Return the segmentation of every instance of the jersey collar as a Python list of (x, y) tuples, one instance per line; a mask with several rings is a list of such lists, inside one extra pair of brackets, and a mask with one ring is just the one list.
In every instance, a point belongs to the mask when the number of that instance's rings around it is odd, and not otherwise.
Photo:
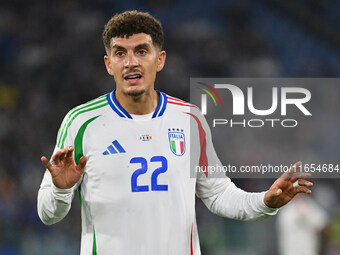
[[(115, 90), (111, 91), (113, 92), (107, 94), (106, 96), (109, 104), (115, 113), (119, 116), (123, 118), (126, 118), (133, 119), (131, 115), (121, 106), (114, 96)], [(167, 105), (167, 98), (165, 94), (156, 89), (155, 90), (159, 93), (160, 97), (158, 104), (152, 116), (152, 118), (160, 117), (163, 115)]]

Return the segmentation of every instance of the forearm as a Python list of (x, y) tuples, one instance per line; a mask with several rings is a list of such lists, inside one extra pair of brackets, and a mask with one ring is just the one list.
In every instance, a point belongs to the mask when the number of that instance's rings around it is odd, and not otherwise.
[(40, 218), (44, 224), (49, 225), (56, 223), (63, 219), (67, 214), (70, 209), (73, 196), (73, 188), (61, 190), (56, 187), (52, 184), (47, 186), (45, 185), (40, 188), (38, 195), (38, 213)]
[(258, 193), (254, 193), (246, 192), (241, 189), (237, 188), (233, 183), (229, 183), (225, 190), (215, 195), (205, 198), (201, 198), (210, 211), (220, 216), (226, 217), (239, 220), (250, 220), (254, 221), (263, 219), (276, 214), (278, 210), (270, 208), (264, 204), (264, 192)]

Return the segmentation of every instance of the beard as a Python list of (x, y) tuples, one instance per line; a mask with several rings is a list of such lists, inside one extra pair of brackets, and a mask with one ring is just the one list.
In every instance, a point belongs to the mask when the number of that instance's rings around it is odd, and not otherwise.
[(132, 98), (137, 98), (143, 95), (146, 91), (147, 90), (143, 89), (139, 91), (130, 92), (122, 91), (124, 95), (125, 94), (127, 96), (134, 97)]

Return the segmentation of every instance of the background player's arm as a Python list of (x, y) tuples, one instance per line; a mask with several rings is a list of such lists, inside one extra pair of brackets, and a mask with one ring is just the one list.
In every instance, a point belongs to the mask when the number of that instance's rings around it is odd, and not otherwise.
[(81, 178), (85, 167), (87, 158), (84, 155), (80, 160), (78, 165), (76, 165), (73, 156), (74, 147), (70, 147), (57, 151), (52, 157), (52, 163), (45, 157), (40, 158), (42, 162), (48, 170), (45, 175), (38, 193), (38, 213), (40, 218), (45, 224), (50, 225), (58, 222), (66, 216), (71, 207), (71, 204), (74, 192), (73, 192)]

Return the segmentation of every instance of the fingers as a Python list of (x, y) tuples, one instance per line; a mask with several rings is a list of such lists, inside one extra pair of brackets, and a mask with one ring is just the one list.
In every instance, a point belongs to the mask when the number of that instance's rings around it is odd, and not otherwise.
[(58, 151), (52, 156), (52, 161), (57, 165), (61, 163), (59, 162), (65, 161), (63, 160), (68, 159), (73, 156), (74, 147), (70, 146), (66, 148)]
[(266, 195), (267, 199), (271, 200), (272, 198), (280, 196), (282, 193), (282, 189), (278, 188), (279, 189), (271, 189), (267, 191)]
[(62, 154), (60, 156), (59, 160), (62, 161), (66, 160), (66, 161), (70, 160), (73, 156), (74, 147), (70, 146), (62, 150)]
[[(66, 148), (58, 151), (53, 155), (51, 161), (49, 161), (45, 156), (43, 156), (41, 157), (41, 161), (46, 168), (51, 172), (54, 169), (52, 169), (53, 165), (56, 165), (58, 165), (66, 159), (68, 159), (72, 157), (73, 155), (74, 147), (70, 146)], [(52, 166), (52, 163), (50, 162), (54, 162)]]
[(48, 159), (44, 156), (42, 156), (41, 159), (41, 161), (46, 168), (50, 170), (50, 169), (52, 166)]
[(68, 151), (66, 155), (67, 158), (69, 158), (73, 156), (74, 147), (70, 146), (66, 149), (68, 149)]
[(299, 172), (300, 166), (301, 168), (302, 162), (300, 161), (296, 162), (288, 171), (288, 173), (292, 174), (297, 172), (298, 170)]
[(283, 191), (281, 191), (283, 190), (279, 188), (274, 190), (268, 191), (271, 193), (269, 193), (271, 197), (277, 197), (281, 195)]
[(303, 179), (310, 178), (311, 176), (311, 174), (309, 173), (302, 172), (299, 172), (291, 174), (291, 177), (290, 178), (292, 182), (294, 182), (299, 179)]
[(301, 168), (302, 164), (302, 162), (300, 161), (298, 161), (286, 172), (281, 176), (281, 178), (290, 179), (294, 182), (295, 181), (299, 179), (311, 178), (311, 174), (310, 173), (302, 172), (300, 168)]
[(312, 187), (313, 185), (313, 183), (306, 180), (300, 179), (298, 180), (297, 181), (293, 183), (293, 187), (294, 187), (296, 192), (298, 193), (302, 193), (311, 194), (312, 192), (311, 190), (306, 187)]
[(82, 173), (84, 172), (85, 166), (87, 162), (87, 158), (86, 156), (82, 156), (79, 161), (78, 167), (77, 165), (79, 171)]
[(52, 161), (53, 161), (55, 165), (59, 165), (60, 161), (64, 160), (62, 159), (65, 158), (65, 154), (67, 153), (67, 149), (63, 149), (58, 151), (52, 156)]
[(310, 194), (313, 192), (307, 188), (303, 186), (299, 186), (301, 187), (296, 188), (296, 192), (299, 193), (303, 193)]
[(294, 172), (301, 167), (302, 163), (303, 162), (299, 161), (295, 163), (290, 169), (290, 170)]
[(280, 196), (282, 193), (282, 189), (277, 189), (274, 195), (275, 196)]
[(302, 164), (302, 163), (303, 162), (299, 161), (297, 162), (291, 167), (290, 167), (288, 171), (284, 173), (281, 177), (284, 178), (288, 179), (293, 177), (292, 176), (298, 172)]
[(306, 180), (300, 179), (298, 180), (297, 181), (297, 182), (299, 185), (300, 186), (312, 187), (313, 185), (313, 183)]

